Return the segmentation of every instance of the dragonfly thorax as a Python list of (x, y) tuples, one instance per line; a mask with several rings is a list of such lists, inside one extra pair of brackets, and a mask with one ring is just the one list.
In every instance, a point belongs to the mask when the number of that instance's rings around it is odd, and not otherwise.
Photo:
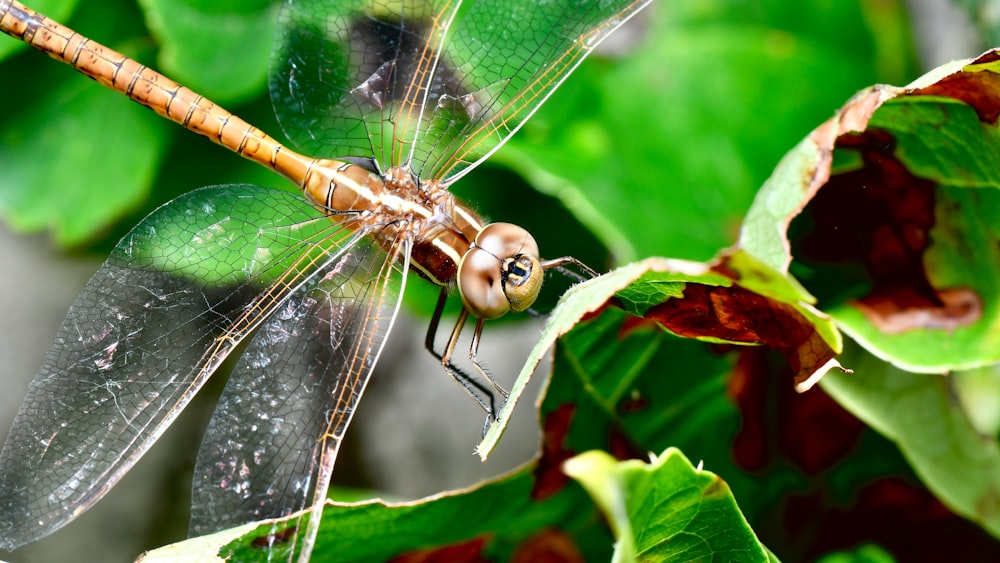
[(319, 208), (334, 218), (353, 212), (370, 211), (380, 203), (385, 189), (385, 184), (379, 177), (358, 165), (342, 161), (325, 159), (308, 161), (308, 169), (303, 175), (301, 189)]
[(486, 319), (498, 318), (511, 310), (522, 311), (531, 306), (539, 293), (543, 275), (537, 243), (525, 229), (509, 223), (495, 223), (484, 226), (479, 216), (436, 182), (420, 183), (408, 169), (396, 167), (386, 171), (382, 177), (357, 165), (336, 161), (314, 161), (303, 189), (317, 205), (329, 212), (335, 221), (353, 212), (365, 212), (367, 220), (382, 228), (380, 242), (388, 249), (400, 236), (413, 240), (411, 266), (422, 276), (439, 285), (446, 286), (457, 285), (465, 307), (475, 316)]

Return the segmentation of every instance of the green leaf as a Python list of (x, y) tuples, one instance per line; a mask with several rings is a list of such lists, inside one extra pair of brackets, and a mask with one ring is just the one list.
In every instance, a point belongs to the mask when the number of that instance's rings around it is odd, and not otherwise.
[(669, 449), (660, 456), (654, 456), (649, 464), (633, 460), (618, 462), (605, 452), (590, 451), (570, 459), (564, 463), (565, 472), (582, 484), (608, 518), (617, 539), (613, 561), (688, 561), (717, 558), (727, 561), (770, 561), (767, 551), (759, 542), (740, 512), (728, 487), (718, 476), (694, 466), (677, 449)]
[(263, 92), (267, 81), (267, 68), (278, 4), (273, 0), (220, 1), (216, 0), (141, 0), (148, 24), (163, 46), (159, 55), (161, 71), (182, 84), (220, 103), (242, 102)]
[[(0, 92), (0, 100), (8, 107), (20, 108), (0, 118), (0, 154), (6, 174), (0, 181), (6, 186), (19, 182), (14, 190), (3, 189), (0, 213), (18, 230), (51, 229), (58, 245), (71, 246), (100, 242), (106, 251), (139, 219), (160, 204), (190, 190), (209, 184), (242, 182), (275, 183), (274, 173), (211, 145), (115, 93), (106, 90), (68, 68), (31, 50), (1, 62), (4, 75), (32, 77)], [(82, 34), (151, 66), (152, 45), (137, 6), (128, 0), (114, 0), (101, 10), (78, 10), (68, 24)], [(270, 104), (262, 96), (271, 32), (257, 28), (252, 45), (260, 54), (247, 59), (247, 45), (231, 46), (230, 57), (243, 61), (222, 64), (240, 73), (224, 89), (256, 81), (257, 105), (240, 108), (242, 116), (271, 132), (277, 130)], [(219, 58), (202, 53), (204, 59), (188, 60), (188, 70), (214, 76), (217, 69), (203, 67)], [(176, 39), (187, 44), (204, 46), (206, 40), (217, 42), (219, 37), (199, 27), (198, 40)], [(274, 7), (264, 6), (252, 15), (238, 17), (239, 22), (254, 17), (273, 25), (273, 16), (257, 13)], [(179, 4), (163, 8), (171, 17), (189, 15)], [(165, 157), (172, 166), (158, 166)], [(257, 67), (257, 79), (247, 65)], [(19, 43), (0, 35), (0, 40)], [(189, 29), (177, 22), (178, 29)]]
[(897, 444), (923, 482), (955, 512), (980, 524), (995, 536), (1000, 537), (1000, 445), (995, 434), (985, 435), (977, 431), (971, 421), (965, 404), (955, 400), (954, 380), (965, 376), (959, 373), (947, 378), (939, 375), (906, 373), (863, 352), (856, 346), (850, 346), (842, 358), (856, 368), (856, 375), (834, 374), (820, 382), (823, 388), (854, 414)]
[[(501, 561), (514, 560), (546, 560), (546, 555), (564, 560), (581, 560), (583, 554), (605, 560), (610, 553), (612, 540), (586, 495), (579, 487), (567, 488), (559, 495), (545, 499), (533, 497), (534, 480), (529, 466), (512, 474), (469, 489), (440, 495), (414, 503), (391, 503), (379, 500), (351, 504), (328, 502), (311, 561), (385, 561), (395, 558), (405, 559), (472, 560), (479, 558)], [(267, 534), (297, 520), (297, 514), (287, 519), (263, 522), (161, 548), (146, 555), (147, 559), (168, 558), (177, 553), (195, 553), (201, 558), (220, 556), (240, 561), (262, 561), (277, 554), (262, 548), (270, 541), (290, 544), (293, 535), (280, 532), (269, 538)]]
[(903, 79), (908, 71), (906, 57), (900, 57), (902, 13), (897, 5), (845, 2), (810, 3), (808, 9), (793, 0), (735, 4), (723, 1), (684, 0), (657, 3), (631, 31), (628, 57), (594, 62), (577, 70), (572, 85), (560, 90), (494, 158), (524, 175), (534, 186), (561, 199), (605, 243), (619, 263), (653, 255), (704, 261), (734, 241), (740, 221), (756, 191), (784, 152), (854, 91), (879, 79)]
[[(91, 240), (96, 229), (106, 228), (124, 213), (137, 207), (145, 198), (166, 145), (163, 133), (167, 126), (159, 117), (136, 104), (123, 104), (121, 96), (93, 82), (74, 80), (48, 92), (34, 104), (24, 109), (0, 131), (0, 144), (6, 148), (0, 154), (0, 214), (17, 230), (28, 233), (49, 227), (59, 245), (75, 246)], [(109, 123), (117, 124), (114, 135), (96, 136), (94, 132), (106, 130)], [(94, 170), (96, 165), (107, 171), (98, 178), (80, 171)]]
[[(147, 199), (174, 131), (161, 117), (36, 52), (26, 52), (2, 62), (0, 71), (9, 76), (28, 76), (32, 78), (0, 92), (0, 103), (19, 110), (0, 116), (0, 164), (5, 172), (0, 179), (0, 215), (16, 230), (28, 233), (49, 228), (57, 244), (72, 248), (93, 242), (97, 235), (111, 229), (123, 216), (137, 211)], [(124, 0), (115, 0), (103, 10), (79, 10), (72, 22), (79, 32), (104, 35), (110, 30), (117, 31), (116, 41), (109, 44), (115, 49), (140, 58), (146, 53), (135, 35), (144, 29), (131, 24), (136, 14)]]

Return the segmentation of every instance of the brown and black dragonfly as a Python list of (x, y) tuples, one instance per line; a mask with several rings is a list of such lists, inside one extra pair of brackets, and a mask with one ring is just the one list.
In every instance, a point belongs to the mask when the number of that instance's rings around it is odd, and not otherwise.
[(312, 509), (309, 525), (293, 528), (301, 559), (309, 558), (339, 445), (395, 319), (407, 276), (413, 272), (443, 287), (427, 338), (431, 350), (449, 288), (457, 289), (464, 307), (443, 351), (434, 352), (448, 372), (493, 416), (492, 391), (506, 395), (474, 361), (479, 379), (450, 366), (455, 344), (468, 318), (474, 316), (473, 357), (485, 320), (530, 307), (539, 291), (543, 269), (575, 263), (571, 258), (542, 260), (534, 239), (524, 229), (508, 223), (485, 224), (472, 209), (450, 195), (448, 187), (486, 159), (516, 132), (596, 45), (652, 0), (487, 0), (463, 3), (459, 0), (288, 0), (280, 7), (269, 88), (280, 123), (301, 155), (201, 96), (11, 0), (0, 0), (0, 29), (195, 132), (281, 174), (301, 188), (301, 195), (252, 185), (212, 186), (181, 196), (145, 218), (116, 247), (73, 304), (17, 416), (0, 457), (0, 548), (9, 550), (52, 533), (97, 502), (152, 445), (235, 348), (241, 351), (201, 445), (195, 472), (190, 534), (200, 535), (254, 521)]

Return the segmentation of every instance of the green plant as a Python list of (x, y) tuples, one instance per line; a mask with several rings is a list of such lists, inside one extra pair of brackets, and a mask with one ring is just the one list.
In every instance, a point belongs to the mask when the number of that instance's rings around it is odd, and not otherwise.
[[(905, 83), (914, 75), (901, 7), (894, 3), (841, 2), (806, 5), (775, 0), (741, 8), (724, 2), (660, 2), (642, 23), (625, 55), (590, 60), (484, 169), (454, 188), (494, 218), (520, 217), (546, 247), (612, 266), (653, 255), (697, 262), (651, 260), (618, 271), (567, 298), (544, 338), (553, 338), (617, 292), (616, 302), (563, 336), (541, 412), (545, 437), (540, 458), (522, 470), (481, 486), (410, 506), (388, 506), (375, 502), (328, 508), (318, 553), (362, 560), (394, 555), (513, 558), (549, 553), (598, 560), (616, 557), (747, 560), (811, 558), (869, 540), (901, 558), (938, 553), (966, 560), (998, 553), (997, 422), (994, 330), (996, 245), (993, 208), (996, 78), (990, 59), (954, 78), (927, 77), (922, 92), (868, 91), (847, 104), (853, 110), (801, 140), (858, 89), (877, 82)], [(23, 111), (0, 119), (0, 210), (11, 224), (26, 229), (48, 226), (62, 245), (108, 244), (150, 207), (199, 185), (239, 181), (274, 185), (274, 179), (68, 72), (30, 55), (5, 60), (6, 75), (36, 78), (0, 94)], [(127, 53), (152, 60), (157, 47), (136, 21), (145, 21), (159, 41), (157, 67), (270, 131), (278, 131), (262, 94), (267, 46), (248, 54), (244, 35), (259, 38), (274, 15), (270, 4), (217, 11), (186, 3), (149, 1), (96, 15), (80, 9), (70, 25)], [(553, 199), (528, 192), (516, 202), (503, 200), (511, 170), (570, 209), (582, 226), (551, 220)], [(797, 396), (791, 389), (835, 357), (855, 374), (829, 374), (817, 388)], [(203, 29), (219, 27), (216, 17), (236, 22), (231, 42), (201, 43)], [(99, 154), (116, 171), (96, 184), (85, 172)], [(106, 114), (121, 125), (94, 147), (94, 128), (108, 127)], [(851, 121), (879, 97), (895, 96), (868, 118)], [(590, 231), (606, 250), (577, 246), (580, 231)], [(887, 554), (869, 546), (856, 551), (857, 560), (884, 560)], [(905, 373), (895, 366), (934, 372), (965, 370), (950, 377)], [(658, 454), (648, 465), (589, 452), (603, 449), (622, 459)], [(862, 344), (841, 349), (840, 329)], [(246, 530), (233, 549), (244, 549), (254, 534)], [(40, 178), (37, 162), (60, 163)], [(212, 537), (191, 549), (225, 543)], [(742, 251), (719, 253), (738, 240)], [(213, 85), (220, 68), (234, 71)]]

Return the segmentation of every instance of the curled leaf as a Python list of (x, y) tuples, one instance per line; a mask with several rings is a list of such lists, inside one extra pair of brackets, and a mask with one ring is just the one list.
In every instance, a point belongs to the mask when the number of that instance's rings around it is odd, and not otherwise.
[(572, 288), (559, 303), (514, 385), (509, 398), (477, 449), (484, 460), (504, 430), (512, 409), (541, 358), (557, 339), (587, 315), (595, 312), (611, 302), (637, 317), (624, 328), (630, 330), (645, 323), (653, 323), (676, 335), (716, 343), (769, 346), (782, 354), (791, 366), (796, 387), (800, 392), (811, 388), (829, 369), (841, 367), (835, 358), (840, 351), (841, 337), (831, 321), (808, 304), (813, 298), (791, 278), (773, 269), (744, 252), (724, 252), (711, 264), (656, 258), (625, 266), (610, 273)]
[(760, 192), (742, 230), (740, 247), (777, 269), (794, 273), (819, 299), (818, 307), (833, 317), (842, 329), (878, 356), (908, 370), (941, 372), (990, 364), (1000, 360), (1000, 334), (992, 329), (998, 320), (997, 291), (1000, 286), (1000, 207), (997, 122), (1000, 111), (1000, 51), (990, 51), (974, 60), (947, 64), (904, 88), (873, 86), (854, 96), (834, 117), (819, 127), (787, 155)]

